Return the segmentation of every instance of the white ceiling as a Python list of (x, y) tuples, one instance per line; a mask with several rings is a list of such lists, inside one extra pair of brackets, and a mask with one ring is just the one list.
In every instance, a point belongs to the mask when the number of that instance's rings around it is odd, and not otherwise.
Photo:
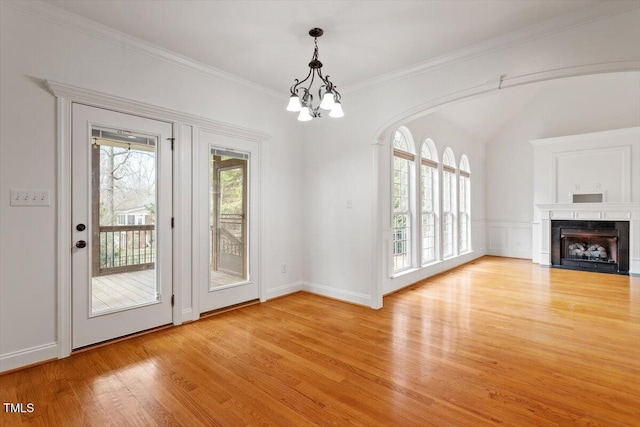
[(280, 93), (287, 91), (294, 78), (303, 78), (308, 71), (307, 64), (313, 52), (313, 41), (307, 31), (316, 26), (325, 29), (325, 35), (319, 39), (319, 51), (324, 73), (329, 75), (339, 89), (387, 74), (402, 70), (465, 47), (552, 19), (574, 13), (608, 0), (457, 0), (435, 1), (236, 1), (179, 0), (47, 0), (48, 3), (204, 64), (235, 75)]

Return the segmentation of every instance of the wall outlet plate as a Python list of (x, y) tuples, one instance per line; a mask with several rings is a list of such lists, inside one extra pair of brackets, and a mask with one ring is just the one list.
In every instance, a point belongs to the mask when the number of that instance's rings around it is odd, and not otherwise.
[(50, 206), (50, 190), (26, 190), (10, 189), (10, 206)]

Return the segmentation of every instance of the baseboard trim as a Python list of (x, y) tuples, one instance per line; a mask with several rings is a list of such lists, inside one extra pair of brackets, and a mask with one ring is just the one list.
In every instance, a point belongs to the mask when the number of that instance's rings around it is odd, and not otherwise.
[(281, 297), (290, 294), (304, 290), (303, 289), (303, 282), (299, 281), (301, 282), (296, 282), (289, 284), (284, 285), (269, 289), (266, 292), (266, 299), (269, 300)]
[(302, 282), (303, 286), (302, 290), (311, 293), (335, 299), (346, 302), (370, 307), (372, 299), (370, 295), (354, 292), (328, 286), (307, 282)]
[(54, 342), (17, 351), (0, 355), (0, 372), (4, 373), (6, 371), (14, 370), (19, 368), (22, 369), (28, 366), (45, 362), (52, 360), (58, 359), (58, 344)]

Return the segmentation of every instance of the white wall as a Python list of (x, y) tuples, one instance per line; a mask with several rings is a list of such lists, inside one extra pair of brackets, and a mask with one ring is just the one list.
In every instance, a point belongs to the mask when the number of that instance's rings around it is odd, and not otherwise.
[[(526, 42), (495, 50), (487, 54), (431, 68), (391, 82), (383, 82), (372, 88), (343, 93), (343, 106), (346, 115), (339, 124), (313, 123), (305, 128), (304, 149), (304, 180), (305, 196), (302, 215), (305, 219), (305, 256), (310, 282), (323, 286), (327, 295), (340, 295), (352, 301), (378, 307), (382, 304), (383, 282), (388, 278), (389, 228), (382, 221), (384, 210), (389, 208), (380, 201), (389, 200), (389, 173), (381, 173), (389, 164), (389, 132), (396, 127), (449, 101), (492, 90), (486, 83), (502, 76), (504, 84), (544, 78), (544, 71), (555, 70), (554, 75), (568, 75), (590, 64), (604, 64), (627, 60), (639, 61), (640, 12), (636, 10)], [(532, 157), (517, 147), (526, 145), (527, 138), (516, 146), (510, 146), (504, 164), (487, 163), (487, 219), (499, 219), (503, 214), (505, 220), (531, 224)], [(521, 198), (517, 195), (494, 207), (496, 195), (512, 194), (513, 185), (523, 188), (530, 196)], [(353, 197), (353, 209), (347, 210), (344, 203)], [(511, 171), (494, 173), (495, 169), (504, 167)], [(530, 245), (531, 232), (518, 231), (520, 235), (528, 235)], [(362, 252), (373, 247), (368, 257)], [(572, 123), (579, 123), (586, 119), (576, 118)], [(487, 160), (496, 151), (486, 152)], [(491, 187), (502, 179), (496, 189)], [(519, 205), (512, 210), (511, 204)]]
[[(266, 202), (263, 210), (266, 222), (266, 275), (263, 280), (268, 292), (300, 282), (303, 276), (301, 251), (299, 201), (301, 168), (299, 160), (301, 149), (294, 120), (282, 110), (287, 97), (281, 99), (238, 83), (192, 71), (101, 38), (97, 38), (1, 2), (0, 14), (0, 90), (2, 94), (0, 104), (0, 371), (56, 356), (56, 230), (56, 98), (43, 86), (43, 79), (48, 79), (268, 133), (272, 136), (264, 145), (262, 164), (266, 169), (263, 198)], [(12, 188), (50, 190), (52, 206), (35, 208), (9, 207), (9, 192)], [(183, 309), (188, 310), (191, 300), (186, 291)], [(287, 262), (288, 271), (284, 274), (279, 270), (282, 262)], [(189, 169), (189, 155), (180, 167)]]
[[(487, 253), (495, 255), (532, 258), (531, 223), (534, 219), (534, 175), (533, 148), (528, 142), (537, 139), (638, 126), (640, 122), (640, 72), (627, 72), (575, 77), (536, 84), (537, 92), (514, 116), (506, 126), (487, 143)], [(514, 88), (507, 91), (519, 91), (521, 88)], [(614, 198), (616, 189), (611, 189)]]

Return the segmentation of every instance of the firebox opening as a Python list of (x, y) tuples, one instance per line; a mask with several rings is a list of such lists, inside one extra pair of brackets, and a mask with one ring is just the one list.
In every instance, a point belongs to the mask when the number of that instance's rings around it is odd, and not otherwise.
[(617, 236), (607, 233), (603, 235), (592, 230), (573, 230), (561, 234), (562, 241), (561, 246), (562, 251), (561, 258), (565, 260), (575, 260), (613, 264), (617, 264)]
[(552, 221), (552, 238), (551, 257), (553, 266), (564, 268), (627, 274), (629, 269), (629, 222), (619, 221), (563, 221)]

